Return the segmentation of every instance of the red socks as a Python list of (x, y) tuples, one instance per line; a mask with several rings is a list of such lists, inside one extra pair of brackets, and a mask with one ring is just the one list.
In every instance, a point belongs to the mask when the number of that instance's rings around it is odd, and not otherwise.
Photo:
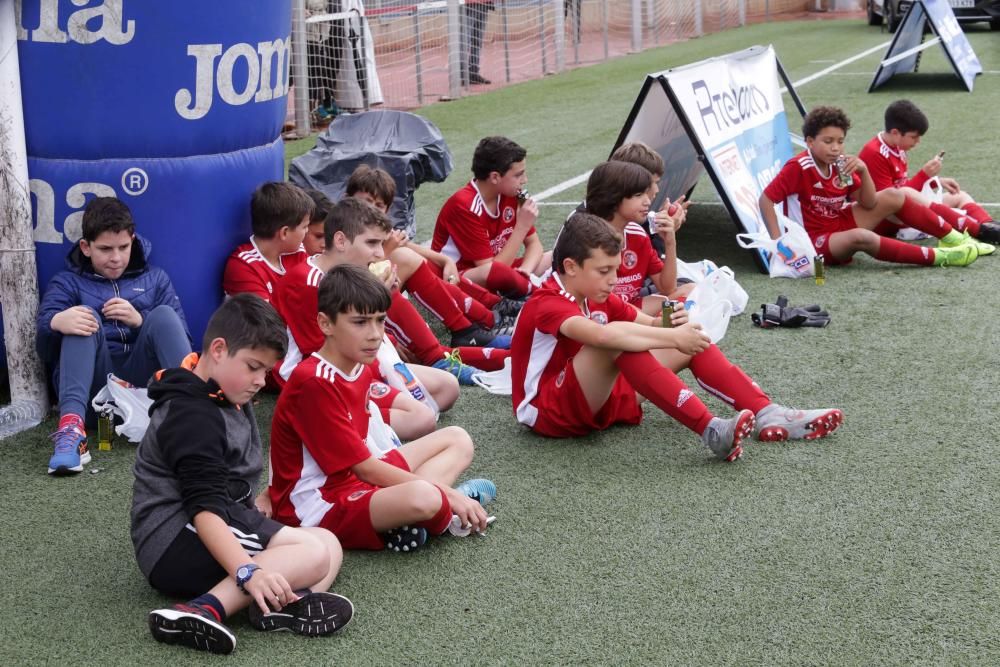
[(882, 237), (879, 241), (879, 248), (874, 258), (891, 262), (924, 265), (932, 265), (934, 261), (934, 250), (930, 248), (910, 244), (890, 238)]
[(632, 387), (666, 413), (697, 434), (702, 434), (713, 417), (711, 413), (701, 400), (671, 371), (663, 366), (649, 352), (623, 352), (617, 357), (615, 364)]
[(428, 532), (434, 535), (440, 535), (447, 529), (452, 517), (452, 511), (448, 500), (444, 492), (438, 487), (441, 498), (441, 507), (432, 518), (418, 523), (417, 525), (426, 528)]
[(702, 387), (738, 410), (748, 409), (756, 413), (771, 402), (770, 398), (737, 366), (728, 360), (718, 347), (713, 344), (707, 349), (691, 358), (689, 368)]
[(953, 230), (951, 225), (941, 220), (938, 215), (929, 208), (915, 202), (908, 198), (904, 198), (904, 204), (895, 214), (898, 219), (908, 226), (938, 238), (942, 238)]
[(79, 415), (71, 413), (66, 414), (61, 416), (58, 425), (57, 430), (61, 430), (68, 426), (73, 426), (79, 429), (80, 431), (85, 433), (85, 427), (83, 418)]
[(978, 223), (989, 222), (993, 221), (992, 216), (984, 209), (975, 202), (971, 202), (961, 207), (964, 210)]
[(487, 328), (492, 328), (495, 324), (495, 318), (493, 312), (488, 308), (471, 296), (465, 293), (459, 286), (448, 283), (443, 283), (452, 299), (464, 313), (467, 318), (480, 324)]
[(392, 294), (392, 301), (388, 311), (386, 324), (391, 330), (398, 342), (413, 353), (422, 364), (430, 365), (444, 357), (446, 350), (440, 343), (413, 305), (395, 289)]
[(485, 347), (463, 347), (453, 348), (457, 349), (464, 364), (486, 371), (491, 371), (503, 369), (504, 364), (504, 360), (511, 356), (510, 350)]
[(500, 262), (495, 261), (491, 263), (485, 286), (491, 291), (505, 293), (511, 293), (521, 296), (527, 295), (531, 290), (531, 283), (524, 274)]
[(488, 308), (492, 308), (502, 301), (500, 296), (473, 282), (464, 277), (461, 277), (458, 284), (459, 288), (474, 299)]
[(457, 331), (470, 327), (471, 323), (466, 317), (448, 292), (443, 281), (430, 269), (426, 261), (421, 263), (419, 267), (402, 287), (407, 291), (438, 319), (442, 321), (449, 330)]

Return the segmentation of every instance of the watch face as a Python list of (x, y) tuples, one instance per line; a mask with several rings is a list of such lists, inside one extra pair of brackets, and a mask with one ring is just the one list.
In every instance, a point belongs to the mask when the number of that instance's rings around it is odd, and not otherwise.
[(248, 570), (250, 569), (245, 566), (243, 566), (238, 569), (237, 573), (237, 577), (243, 579), (241, 578), (245, 578), (249, 573)]

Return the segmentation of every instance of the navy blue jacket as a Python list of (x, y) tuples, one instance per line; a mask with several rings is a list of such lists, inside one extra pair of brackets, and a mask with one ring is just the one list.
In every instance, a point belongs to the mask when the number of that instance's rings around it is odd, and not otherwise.
[(43, 361), (52, 364), (58, 360), (62, 334), (53, 330), (50, 325), (52, 318), (58, 313), (74, 306), (89, 306), (95, 310), (100, 321), (108, 348), (113, 355), (128, 353), (139, 334), (140, 328), (132, 328), (117, 320), (103, 318), (101, 312), (104, 304), (113, 297), (125, 298), (145, 318), (157, 306), (168, 305), (178, 314), (190, 340), (191, 336), (178, 297), (166, 272), (146, 262), (152, 248), (149, 241), (136, 234), (128, 266), (120, 278), (112, 280), (95, 273), (90, 259), (85, 256), (77, 245), (69, 252), (66, 259), (67, 269), (59, 272), (49, 282), (42, 298), (36, 322), (38, 352)]

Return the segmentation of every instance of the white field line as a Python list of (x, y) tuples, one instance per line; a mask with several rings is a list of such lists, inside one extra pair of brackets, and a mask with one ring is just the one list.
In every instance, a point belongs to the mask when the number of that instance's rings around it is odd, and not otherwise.
[[(803, 79), (792, 83), (797, 88), (826, 75), (840, 68), (887, 47), (891, 43), (887, 41), (877, 46), (837, 63)], [(587, 171), (586, 173), (574, 177), (542, 191), (534, 196), (534, 200), (539, 203), (552, 196), (587, 181), (591, 172)], [(788, 89), (782, 88), (780, 92), (784, 93)]]

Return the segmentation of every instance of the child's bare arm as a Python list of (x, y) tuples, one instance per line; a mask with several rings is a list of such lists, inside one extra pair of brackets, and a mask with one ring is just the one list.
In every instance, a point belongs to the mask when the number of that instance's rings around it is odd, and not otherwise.
[(776, 213), (774, 209), (775, 203), (767, 195), (762, 193), (759, 198), (758, 203), (761, 214), (768, 232), (772, 239), (778, 239), (781, 235), (781, 231), (779, 226)]
[(868, 169), (865, 163), (859, 159), (853, 156), (848, 156), (847, 165), (847, 173), (857, 172), (861, 178), (861, 188), (856, 193), (856, 201), (864, 208), (870, 210), (874, 208), (877, 204), (877, 191)]
[[(458, 275), (458, 271), (457, 266), (454, 261), (445, 255), (435, 251), (421, 244), (412, 242), (409, 242), (405, 245), (425, 259), (441, 268), (443, 277), (447, 282), (456, 282)], [(454, 275), (455, 280), (451, 279)]]
[(639, 352), (654, 349), (673, 348), (685, 354), (693, 355), (705, 350), (710, 344), (709, 338), (704, 333), (700, 324), (688, 323), (676, 328), (663, 329), (636, 322), (615, 321), (603, 326), (585, 317), (581, 316), (568, 318), (560, 327), (561, 333), (583, 344), (603, 349), (618, 350), (625, 352)]
[(350, 467), (356, 476), (363, 481), (376, 486), (383, 487), (393, 486), (422, 479), (416, 475), (374, 457), (370, 457)]
[(524, 243), (525, 250), (520, 267), (523, 272), (531, 273), (535, 271), (544, 252), (542, 244), (536, 232), (525, 238)]

